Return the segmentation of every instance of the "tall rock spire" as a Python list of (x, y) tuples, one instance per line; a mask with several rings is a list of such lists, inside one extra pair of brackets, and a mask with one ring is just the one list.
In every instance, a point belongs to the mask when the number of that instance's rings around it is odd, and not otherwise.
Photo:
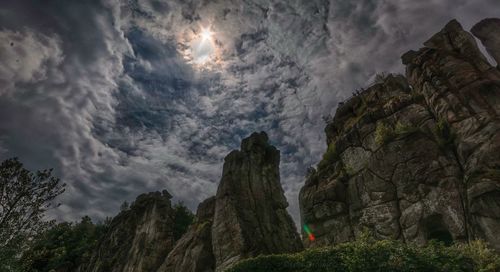
[(279, 168), (280, 155), (279, 150), (269, 144), (267, 134), (263, 132), (253, 134), (242, 141), (241, 150), (231, 152), (225, 159), (222, 177), (216, 196), (215, 211), (212, 229), (212, 239), (217, 271), (222, 271), (239, 260), (263, 254), (294, 252), (301, 249), (302, 245), (291, 218), (286, 209), (288, 205), (280, 183)]

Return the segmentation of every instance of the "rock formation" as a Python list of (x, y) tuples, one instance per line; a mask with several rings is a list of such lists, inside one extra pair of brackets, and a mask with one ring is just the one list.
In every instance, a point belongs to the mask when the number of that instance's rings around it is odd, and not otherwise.
[(471, 31), (477, 38), (481, 40), (486, 49), (489, 53), (495, 60), (497, 63), (497, 67), (500, 67), (500, 18), (489, 18), (491, 19), (486, 19), (477, 24), (473, 27)]
[[(407, 76), (410, 83), (424, 98), (432, 115), (448, 124), (455, 137), (453, 151), (456, 155), (456, 163), (461, 170), (462, 182), (465, 188), (464, 201), (467, 218), (468, 234), (469, 238), (482, 238), (500, 250), (500, 237), (496, 234), (500, 228), (500, 79), (500, 71), (490, 66), (477, 48), (473, 36), (463, 30), (457, 21), (452, 21), (426, 44), (429, 48), (422, 49), (415, 55), (405, 59), (407, 66)], [(498, 44), (491, 43), (484, 45), (492, 52), (499, 52)], [(494, 36), (499, 34), (498, 29), (489, 33)], [(479, 25), (490, 25), (484, 22)]]
[(195, 222), (190, 226), (188, 230), (176, 244), (174, 248), (169, 254), (166, 260), (157, 272), (175, 272), (179, 271), (186, 272), (213, 272), (215, 269), (215, 259), (213, 255), (212, 248), (211, 231), (215, 205), (215, 196), (202, 202), (198, 207)]
[[(411, 51), (403, 56), (403, 62), (407, 67), (407, 77), (390, 75), (365, 91), (339, 106), (333, 119), (326, 128), (328, 149), (318, 167), (317, 171), (311, 173), (300, 193), (300, 201), (302, 222), (308, 226), (317, 237), (313, 243), (304, 235), (304, 242), (307, 247), (312, 247), (335, 244), (355, 239), (364, 231), (370, 231), (376, 237), (424, 243), (430, 239), (438, 239), (447, 242), (481, 238), (500, 250), (500, 238), (493, 233), (500, 228), (500, 119), (500, 71), (492, 67), (480, 52), (472, 35), (464, 31), (458, 22), (452, 20), (444, 29), (425, 43), (425, 47), (417, 52)], [(494, 42), (484, 43), (491, 53), (498, 49)], [(484, 23), (479, 29), (491, 28), (490, 23)], [(486, 42), (493, 38), (478, 37)]]
[(288, 205), (280, 183), (279, 168), (280, 155), (279, 150), (269, 144), (267, 135), (263, 132), (253, 134), (242, 141), (241, 151), (232, 151), (225, 159), (222, 176), (216, 196), (215, 211), (212, 229), (212, 238), (213, 250), (216, 262), (217, 271), (223, 271), (238, 260), (263, 254), (294, 252), (302, 249), (302, 245), (291, 218), (286, 210)]
[(99, 244), (89, 263), (82, 265), (79, 271), (83, 272), (146, 271), (171, 272), (204, 272), (223, 271), (239, 260), (264, 254), (295, 252), (304, 248), (291, 218), (286, 210), (288, 205), (280, 182), (279, 169), (280, 155), (279, 150), (269, 144), (267, 135), (262, 132), (253, 134), (242, 141), (241, 151), (233, 151), (225, 159), (222, 178), (216, 196), (206, 200), (199, 205), (195, 221), (174, 246), (173, 231), (174, 218), (170, 202), (171, 197), (165, 190), (163, 195), (157, 192), (139, 196), (129, 210), (122, 212), (112, 220), (109, 232)]
[(131, 272), (156, 271), (160, 266), (174, 245), (173, 230), (173, 212), (170, 201), (171, 197), (167, 191), (139, 195), (131, 207), (127, 210), (120, 212), (112, 221), (108, 232), (98, 246), (88, 264), (83, 264), (79, 271), (86, 272)]

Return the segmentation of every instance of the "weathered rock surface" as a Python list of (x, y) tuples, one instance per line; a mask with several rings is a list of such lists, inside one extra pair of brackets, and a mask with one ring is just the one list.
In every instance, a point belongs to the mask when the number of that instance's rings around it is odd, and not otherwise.
[(215, 206), (215, 196), (202, 202), (198, 207), (195, 222), (190, 226), (188, 230), (176, 244), (174, 248), (169, 254), (166, 260), (157, 272), (176, 272), (180, 271), (185, 272), (213, 272), (215, 269), (215, 260), (212, 249), (211, 231)]
[(500, 67), (500, 19), (496, 18), (489, 18), (482, 21), (474, 26), (471, 31), (478, 39), (480, 39), (482, 43), (490, 55), (494, 58), (497, 63), (497, 67)]
[(486, 239), (493, 247), (500, 248), (500, 238), (492, 234), (500, 228), (500, 132), (500, 121), (498, 117), (500, 109), (500, 74), (498, 70), (490, 66), (479, 50), (472, 35), (464, 31), (458, 22), (452, 20), (444, 29), (425, 43), (425, 47), (417, 52), (411, 51), (403, 56), (403, 61), (407, 66), (408, 81), (402, 76), (388, 76), (384, 80), (339, 106), (335, 116), (326, 129), (328, 149), (315, 172), (309, 176), (300, 194), (300, 201), (302, 221), (312, 230), (316, 237), (314, 242), (304, 239), (305, 246), (310, 247), (335, 244), (355, 239), (366, 229), (379, 238), (398, 239), (409, 242), (424, 243), (430, 239), (438, 239), (446, 241), (462, 241), (475, 238)]
[(225, 159), (221, 181), (216, 196), (215, 211), (212, 229), (212, 244), (217, 267), (216, 271), (223, 271), (239, 260), (263, 254), (294, 252), (302, 249), (302, 245), (291, 218), (286, 210), (288, 205), (280, 183), (279, 168), (280, 155), (279, 150), (269, 144), (267, 135), (262, 132), (253, 134), (242, 141), (241, 150), (231, 152)]
[(170, 201), (171, 197), (167, 191), (163, 191), (162, 193), (158, 192), (143, 194), (138, 197), (128, 210), (120, 212), (111, 222), (110, 229), (103, 239), (99, 244), (89, 263), (81, 266), (80, 271), (91, 272), (139, 272), (156, 271), (160, 266), (174, 245), (173, 230), (173, 212)]
[[(409, 60), (407, 68), (407, 77), (417, 92), (423, 95), (431, 113), (438, 119), (448, 123), (456, 138), (452, 149), (457, 158), (457, 163), (462, 171), (462, 182), (465, 186), (465, 207), (468, 220), (468, 237), (473, 238), (483, 238), (500, 251), (500, 237), (497, 233), (500, 228), (500, 85), (500, 71), (490, 66), (479, 51), (473, 38), (470, 34), (462, 30), (458, 22), (453, 21), (445, 27), (443, 35), (447, 35), (448, 39), (436, 44), (435, 48), (429, 49), (425, 48), (419, 51), (417, 56)], [(430, 40), (436, 40), (436, 36)]]

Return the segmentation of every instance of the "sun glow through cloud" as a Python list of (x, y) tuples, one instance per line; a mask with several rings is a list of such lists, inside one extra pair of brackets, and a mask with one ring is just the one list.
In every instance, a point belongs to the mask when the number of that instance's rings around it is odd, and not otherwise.
[(213, 60), (215, 56), (216, 50), (214, 39), (214, 32), (211, 31), (210, 27), (201, 27), (201, 31), (196, 35), (193, 38), (190, 45), (190, 50), (192, 62), (200, 66), (206, 66), (209, 62), (209, 61)]

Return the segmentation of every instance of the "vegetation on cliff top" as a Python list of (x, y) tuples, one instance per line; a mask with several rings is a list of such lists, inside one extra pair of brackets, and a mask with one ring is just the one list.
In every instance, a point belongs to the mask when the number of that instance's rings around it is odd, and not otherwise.
[(441, 243), (433, 241), (423, 248), (417, 246), (396, 241), (383, 240), (378, 242), (366, 236), (360, 240), (331, 247), (307, 250), (299, 253), (262, 256), (242, 261), (225, 272), (263, 272), (267, 271), (280, 272), (351, 272), (386, 271), (400, 272), (409, 271), (465, 271), (500, 271), (500, 257), (486, 247), (485, 242), (475, 241), (468, 245), (455, 245), (448, 247)]

